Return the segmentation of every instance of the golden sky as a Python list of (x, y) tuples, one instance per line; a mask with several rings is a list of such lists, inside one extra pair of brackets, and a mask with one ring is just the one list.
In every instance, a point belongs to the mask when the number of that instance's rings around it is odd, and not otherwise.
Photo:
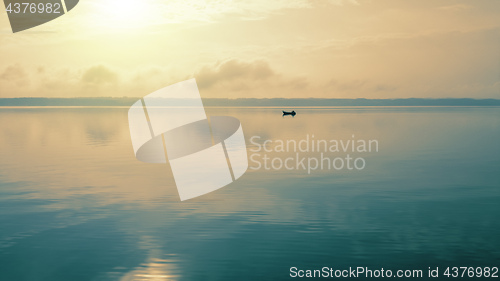
[(217, 0), (211, 1), (161, 0), (80, 0), (79, 4), (67, 14), (46, 24), (18, 33), (12, 33), (5, 8), (0, 13), (0, 97), (50, 97), (143, 96), (170, 84), (196, 76), (202, 97), (241, 98), (309, 98), (445, 98), (449, 97), (500, 98), (500, 0), (455, 1), (445, 0), (421, 1), (382, 0)]

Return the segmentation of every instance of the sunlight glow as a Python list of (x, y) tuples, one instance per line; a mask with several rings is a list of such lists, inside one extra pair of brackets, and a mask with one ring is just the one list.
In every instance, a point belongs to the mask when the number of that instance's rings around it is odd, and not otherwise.
[(148, 20), (154, 12), (150, 1), (138, 0), (104, 0), (98, 4), (101, 12), (102, 19), (106, 26), (118, 29), (126, 29), (138, 27), (142, 27), (148, 24)]

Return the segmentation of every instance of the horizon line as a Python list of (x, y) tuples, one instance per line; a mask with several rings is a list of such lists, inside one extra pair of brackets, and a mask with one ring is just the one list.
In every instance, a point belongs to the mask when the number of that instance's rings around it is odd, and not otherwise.
[[(408, 98), (386, 99), (378, 99), (356, 98), (354, 99), (338, 98), (239, 98), (232, 99), (226, 98), (202, 98), (204, 106), (242, 107), (246, 106), (269, 107), (285, 107), (290, 108), (297, 107), (332, 107), (383, 106), (500, 106), (500, 99), (449, 98)], [(130, 106), (141, 98), (129, 97), (88, 97), (78, 98), (74, 97), (64, 98), (42, 97), (32, 97), (30, 98), (0, 98), (0, 107), (4, 107), (63, 106)], [(176, 99), (176, 104), (179, 106), (191, 104), (188, 100)]]
[[(238, 98), (230, 98), (208, 97), (202, 97), (202, 99), (216, 99), (237, 100), (241, 99), (256, 100), (270, 100), (274, 99), (287, 100), (411, 100), (415, 99), (422, 100), (479, 100), (500, 100), (500, 98), (484, 98), (462, 97), (448, 97), (444, 98), (422, 97), (395, 98), (324, 98), (316, 97), (294, 98), (282, 98), (278, 97), (266, 98), (250, 98), (246, 97)], [(124, 96), (120, 97), (104, 96), (99, 97), (0, 97), (0, 100), (25, 99), (141, 99), (141, 97), (130, 97)]]

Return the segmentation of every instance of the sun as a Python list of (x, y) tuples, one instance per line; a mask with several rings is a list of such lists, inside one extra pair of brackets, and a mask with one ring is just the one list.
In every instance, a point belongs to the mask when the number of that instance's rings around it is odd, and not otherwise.
[(133, 29), (138, 29), (143, 30), (153, 26), (158, 26), (166, 24), (193, 23), (198, 24), (204, 24), (213, 22), (215, 18), (225, 13), (231, 12), (236, 7), (233, 5), (228, 5), (234, 0), (220, 0), (216, 1), (194, 0), (189, 1), (183, 0), (171, 0), (165, 1), (161, 0), (88, 0), (86, 6), (90, 8), (88, 12), (89, 25), (96, 26), (104, 31), (129, 31)]
[(153, 1), (139, 0), (102, 0), (97, 3), (100, 15), (100, 19), (104, 22), (106, 26), (116, 29), (126, 29), (143, 27), (149, 24), (152, 17), (156, 10), (151, 6)]

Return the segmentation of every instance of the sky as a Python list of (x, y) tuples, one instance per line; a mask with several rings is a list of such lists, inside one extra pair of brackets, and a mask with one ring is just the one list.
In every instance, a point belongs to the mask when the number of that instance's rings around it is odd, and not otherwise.
[(22, 32), (12, 33), (5, 8), (0, 11), (0, 98), (21, 97), (140, 97), (171, 84), (196, 77), (202, 98), (408, 98), (500, 98), (500, 0), (459, 1), (441, 0), (426, 1), (374, 0), (215, 0), (211, 1), (159, 0), (80, 0), (79, 4), (67, 14), (52, 21)]

